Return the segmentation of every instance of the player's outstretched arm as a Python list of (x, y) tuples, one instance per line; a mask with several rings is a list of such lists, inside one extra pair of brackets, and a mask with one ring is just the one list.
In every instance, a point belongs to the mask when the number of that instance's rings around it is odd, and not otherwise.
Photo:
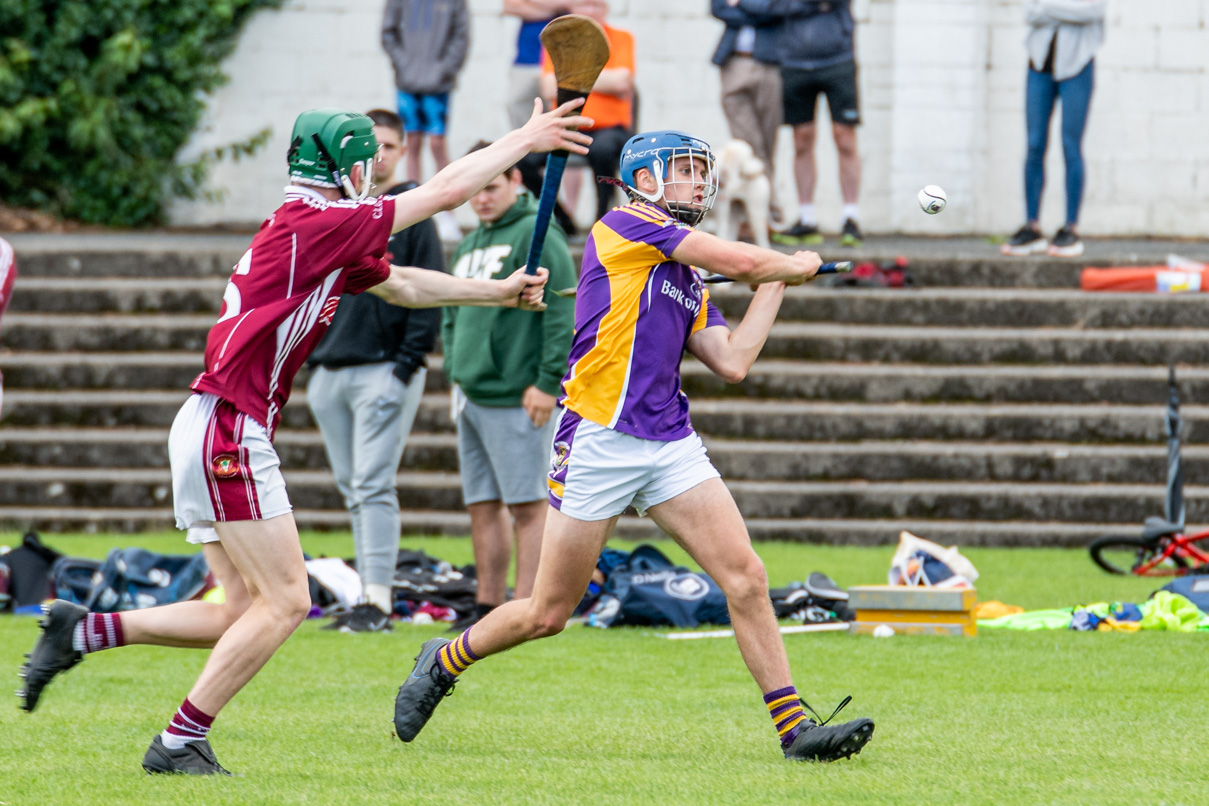
[(582, 105), (583, 99), (572, 100), (547, 113), (541, 113), (541, 101), (535, 98), (533, 115), (524, 126), (508, 133), (488, 147), (474, 152), (454, 161), (421, 186), (397, 196), (392, 232), (397, 232), (442, 210), (452, 209), (461, 205), (493, 179), (529, 153), (546, 152), (562, 149), (585, 156), (592, 141), (591, 136), (574, 129), (591, 127), (593, 120), (582, 116), (563, 117)]
[(536, 311), (544, 310), (543, 293), (548, 274), (547, 269), (539, 268), (536, 275), (526, 275), (523, 268), (503, 280), (483, 280), (453, 277), (444, 273), (412, 267), (392, 266), (390, 277), (382, 283), (369, 289), (371, 293), (394, 305), (411, 308), (425, 308), (447, 306), (491, 306), (514, 307)]
[(790, 255), (748, 244), (728, 241), (705, 232), (693, 231), (674, 249), (671, 256), (673, 260), (727, 276), (744, 283), (784, 282), (789, 285), (799, 285), (814, 277), (822, 261), (816, 253), (805, 251)]
[(692, 335), (688, 341), (686, 349), (712, 371), (728, 383), (738, 383), (744, 379), (765, 344), (783, 298), (786, 285), (780, 282), (772, 282), (761, 285), (754, 295), (740, 324), (733, 331), (724, 326), (707, 327)]

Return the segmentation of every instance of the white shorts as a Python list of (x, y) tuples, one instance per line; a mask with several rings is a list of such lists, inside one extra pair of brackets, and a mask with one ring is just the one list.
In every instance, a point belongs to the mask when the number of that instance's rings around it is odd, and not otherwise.
[(263, 425), (237, 410), (228, 402), (208, 393), (191, 395), (176, 415), (169, 437), (169, 455), (172, 472), (175, 517), (177, 528), (188, 531), (189, 543), (205, 543), (219, 540), (212, 524), (216, 521), (266, 520), (292, 511), (279, 465), (279, 459)]
[(674, 498), (703, 482), (721, 476), (708, 458), (704, 445), (696, 433), (672, 442), (643, 439), (608, 428), (584, 419), (567, 409), (563, 414), (556, 433), (548, 482), (550, 504), (567, 516), (586, 521), (606, 520), (620, 514), (631, 504), (643, 517), (649, 508)]

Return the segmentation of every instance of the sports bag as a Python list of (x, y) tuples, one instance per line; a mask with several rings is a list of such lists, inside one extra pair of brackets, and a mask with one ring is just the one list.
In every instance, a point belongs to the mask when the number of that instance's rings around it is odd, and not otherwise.
[(588, 622), (592, 627), (610, 627), (626, 625), (694, 627), (700, 624), (730, 624), (730, 618), (724, 593), (708, 575), (675, 565), (657, 548), (645, 543), (636, 548), (625, 563), (614, 568), (606, 580), (604, 593), (589, 615)]
[(83, 604), (92, 612), (114, 612), (144, 608), (191, 599), (203, 589), (209, 569), (202, 553), (191, 555), (162, 555), (139, 548), (113, 549), (96, 573), (94, 584)]
[(87, 601), (94, 585), (94, 578), (103, 564), (99, 561), (82, 558), (64, 556), (55, 561), (50, 570), (50, 576), (56, 598), (82, 605)]
[(1209, 613), (1209, 575), (1191, 575), (1178, 578), (1159, 589), (1183, 596), (1190, 601), (1200, 610), (1205, 613)]

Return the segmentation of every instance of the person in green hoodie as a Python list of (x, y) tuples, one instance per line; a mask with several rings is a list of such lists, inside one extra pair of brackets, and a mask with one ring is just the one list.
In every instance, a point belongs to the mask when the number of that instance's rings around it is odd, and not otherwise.
[[(457, 424), (459, 463), (465, 504), (470, 514), (472, 540), (478, 579), (476, 610), (454, 625), (461, 631), (505, 601), (507, 576), (514, 538), (516, 546), (515, 598), (529, 597), (535, 577), (547, 509), (546, 476), (556, 419), (555, 410), (572, 340), (574, 320), (573, 301), (550, 294), (546, 311), (534, 312), (446, 307), (443, 314), (442, 337), (445, 373), (453, 386), (453, 415)], [(523, 189), (520, 170), (515, 165), (469, 199), (481, 225), (462, 240), (453, 256), (453, 274), (458, 277), (503, 278), (524, 265), (533, 233), (538, 203)], [(542, 263), (550, 272), (550, 289), (575, 287), (577, 278), (564, 233), (553, 224), (545, 244)], [(480, 141), (471, 151), (490, 145)]]

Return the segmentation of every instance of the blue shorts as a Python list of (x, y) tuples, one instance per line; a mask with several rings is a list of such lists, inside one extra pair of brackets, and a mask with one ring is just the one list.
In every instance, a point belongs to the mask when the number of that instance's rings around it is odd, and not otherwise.
[(399, 91), (397, 96), (399, 112), (406, 133), (425, 133), (433, 135), (445, 135), (449, 102), (449, 93), (429, 94), (416, 94)]

